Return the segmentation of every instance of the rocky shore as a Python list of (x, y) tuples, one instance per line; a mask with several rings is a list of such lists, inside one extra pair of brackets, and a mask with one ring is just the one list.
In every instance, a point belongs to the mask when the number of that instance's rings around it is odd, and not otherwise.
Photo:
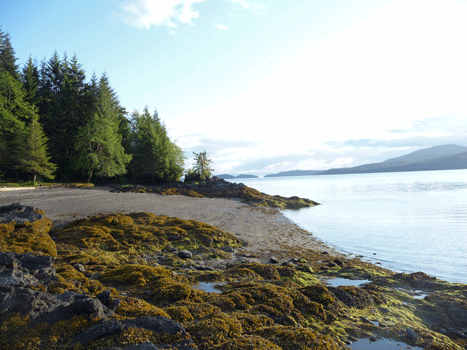
[[(58, 197), (57, 202), (47, 203), (45, 194), (60, 193), (50, 189), (34, 194), (18, 191), (8, 201), (19, 199), (27, 205), (11, 203), (0, 208), (0, 348), (25, 349), (341, 349), (361, 338), (373, 339), (388, 338), (426, 349), (464, 349), (467, 344), (467, 285), (445, 282), (421, 273), (406, 274), (396, 273), (357, 259), (338, 254), (282, 218), (277, 209), (256, 207), (229, 200), (139, 193), (116, 193), (87, 190), (67, 189), (68, 196)], [(141, 200), (132, 208), (149, 208), (153, 210), (109, 213), (104, 207), (98, 215), (88, 202), (88, 216), (82, 208), (76, 191), (83, 191), (91, 198), (108, 203), (108, 210), (115, 210), (108, 200), (118, 198), (123, 206)], [(331, 285), (333, 278), (367, 281), (360, 286)], [(71, 204), (67, 215), (55, 208), (62, 198)], [(161, 207), (177, 216), (160, 214)], [(193, 220), (193, 215), (206, 220)]]

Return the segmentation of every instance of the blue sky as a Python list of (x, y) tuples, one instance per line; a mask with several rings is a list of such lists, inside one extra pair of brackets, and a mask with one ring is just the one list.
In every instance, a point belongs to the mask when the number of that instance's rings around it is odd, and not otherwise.
[(147, 107), (152, 111), (156, 108), (168, 127), (170, 135), (186, 152), (191, 161), (192, 153), (206, 150), (212, 159), (216, 173), (251, 173), (259, 175), (295, 169), (325, 169), (380, 161), (426, 147), (448, 143), (467, 145), (467, 20), (467, 0), (287, 0), (102, 0), (46, 1), (2, 0), (0, 4), (0, 23), (2, 30), (9, 33), (20, 65), (24, 65), (30, 55), (39, 61), (50, 58), (55, 50), (60, 56), (77, 54), (89, 80), (94, 70), (98, 76), (106, 71), (122, 105), (130, 111)]

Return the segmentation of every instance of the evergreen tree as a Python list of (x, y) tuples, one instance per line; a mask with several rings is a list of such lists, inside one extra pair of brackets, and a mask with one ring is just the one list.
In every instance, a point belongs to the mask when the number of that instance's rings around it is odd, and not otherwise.
[(134, 181), (139, 182), (152, 183), (165, 182), (179, 180), (183, 173), (184, 158), (182, 150), (174, 143), (168, 137), (166, 128), (158, 116), (157, 111), (151, 116), (146, 107), (141, 115), (135, 111), (132, 116), (132, 129), (133, 137), (132, 141), (133, 151), (133, 162), (131, 167)]
[(87, 180), (89, 183), (94, 173), (95, 175), (109, 177), (126, 173), (126, 168), (130, 161), (132, 156), (130, 154), (126, 154), (121, 142), (122, 138), (118, 131), (119, 114), (124, 112), (123, 108), (119, 105), (117, 96), (110, 86), (108, 79), (105, 74), (101, 78), (97, 89), (96, 106), (96, 111), (91, 119), (84, 126), (79, 129), (75, 144), (75, 148), (77, 154), (74, 160), (74, 169), (80, 169), (89, 176)]
[(33, 104), (37, 104), (37, 92), (39, 84), (39, 72), (37, 64), (32, 59), (30, 55), (27, 63), (24, 67), (22, 73), (22, 81), (26, 94), (25, 98), (28, 103)]
[(89, 183), (93, 174), (109, 177), (126, 173), (126, 167), (131, 159), (131, 155), (124, 153), (124, 149), (121, 145), (121, 137), (117, 131), (117, 126), (111, 119), (101, 117), (96, 113), (92, 119), (83, 127), (79, 131), (77, 140), (75, 147), (78, 153), (74, 163), (75, 169), (83, 171), (88, 176), (87, 181)]
[(3, 32), (0, 25), (0, 72), (5, 71), (11, 74), (15, 79), (19, 79), (18, 70), (18, 66), (16, 63), (17, 58), (15, 56), (15, 52), (11, 44), (9, 34)]
[(18, 163), (14, 155), (14, 151), (21, 147), (22, 138), (25, 130), (25, 123), (29, 120), (32, 113), (32, 107), (25, 100), (25, 94), (20, 83), (8, 72), (4, 70), (0, 72), (0, 172), (7, 175), (13, 175), (12, 171)]
[(32, 121), (29, 124), (25, 140), (22, 146), (17, 153), (19, 157), (19, 168), (25, 172), (33, 175), (33, 181), (35, 182), (38, 174), (50, 179), (54, 178), (53, 174), (56, 170), (56, 166), (50, 162), (50, 158), (47, 154), (47, 139), (38, 120), (39, 119), (37, 113), (33, 113)]
[(198, 175), (201, 180), (205, 180), (210, 178), (212, 173), (215, 170), (210, 167), (212, 160), (207, 158), (207, 153), (205, 150), (204, 152), (198, 153), (193, 152), (195, 156), (194, 161), (195, 159), (195, 164), (193, 170), (194, 173)]
[(90, 84), (86, 84), (84, 71), (75, 54), (70, 61), (66, 55), (60, 60), (58, 53), (54, 52), (53, 56), (47, 61), (42, 62), (40, 74), (40, 82), (37, 95), (39, 110), (43, 121), (44, 129), (50, 140), (52, 161), (58, 165), (59, 170), (57, 174), (61, 180), (68, 180), (75, 176), (72, 161), (75, 155), (75, 149), (74, 145), (79, 129), (89, 122), (96, 111), (97, 88), (94, 92)]

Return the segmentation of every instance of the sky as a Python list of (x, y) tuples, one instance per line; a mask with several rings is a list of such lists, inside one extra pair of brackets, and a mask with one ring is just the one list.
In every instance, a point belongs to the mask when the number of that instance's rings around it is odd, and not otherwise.
[(105, 71), (122, 104), (128, 111), (149, 109), (152, 113), (155, 109), (168, 128), (170, 138), (186, 151), (188, 168), (193, 162), (193, 152), (207, 152), (216, 173), (263, 175), (291, 170), (321, 170), (379, 162), (423, 148), (452, 143), (467, 147), (467, 0), (98, 0), (28, 0), (1, 0), (0, 5), (0, 25), (9, 35), (20, 66), (24, 65), (30, 56), (38, 61), (48, 60), (56, 50), (60, 57), (77, 55), (89, 81), (94, 71), (99, 77)]

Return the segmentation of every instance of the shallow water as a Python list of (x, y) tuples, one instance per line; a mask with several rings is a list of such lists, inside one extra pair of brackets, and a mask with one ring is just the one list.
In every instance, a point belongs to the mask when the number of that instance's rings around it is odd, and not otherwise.
[(334, 278), (325, 281), (325, 284), (332, 287), (349, 286), (354, 286), (358, 287), (364, 284), (371, 282), (370, 280), (354, 280), (343, 278)]
[(221, 292), (221, 290), (217, 288), (225, 283), (223, 283), (215, 282), (217, 283), (205, 282), (200, 282), (192, 286), (193, 288), (205, 291), (206, 292), (222, 293)]
[(296, 195), (318, 201), (321, 205), (296, 211), (288, 210), (284, 211), (285, 216), (312, 233), (316, 237), (343, 252), (363, 255), (368, 260), (379, 263), (384, 267), (403, 272), (412, 272), (423, 271), (429, 274), (449, 281), (467, 283), (467, 256), (466, 252), (467, 242), (467, 170), (441, 171), (313, 176), (251, 179), (243, 179), (242, 182), (263, 192), (288, 196)]
[(383, 338), (373, 342), (368, 339), (362, 339), (352, 343), (349, 347), (355, 350), (383, 350), (381, 349), (388, 350), (398, 350), (407, 349), (418, 350), (422, 350), (422, 348), (415, 346), (410, 346), (409, 344), (402, 342)]

